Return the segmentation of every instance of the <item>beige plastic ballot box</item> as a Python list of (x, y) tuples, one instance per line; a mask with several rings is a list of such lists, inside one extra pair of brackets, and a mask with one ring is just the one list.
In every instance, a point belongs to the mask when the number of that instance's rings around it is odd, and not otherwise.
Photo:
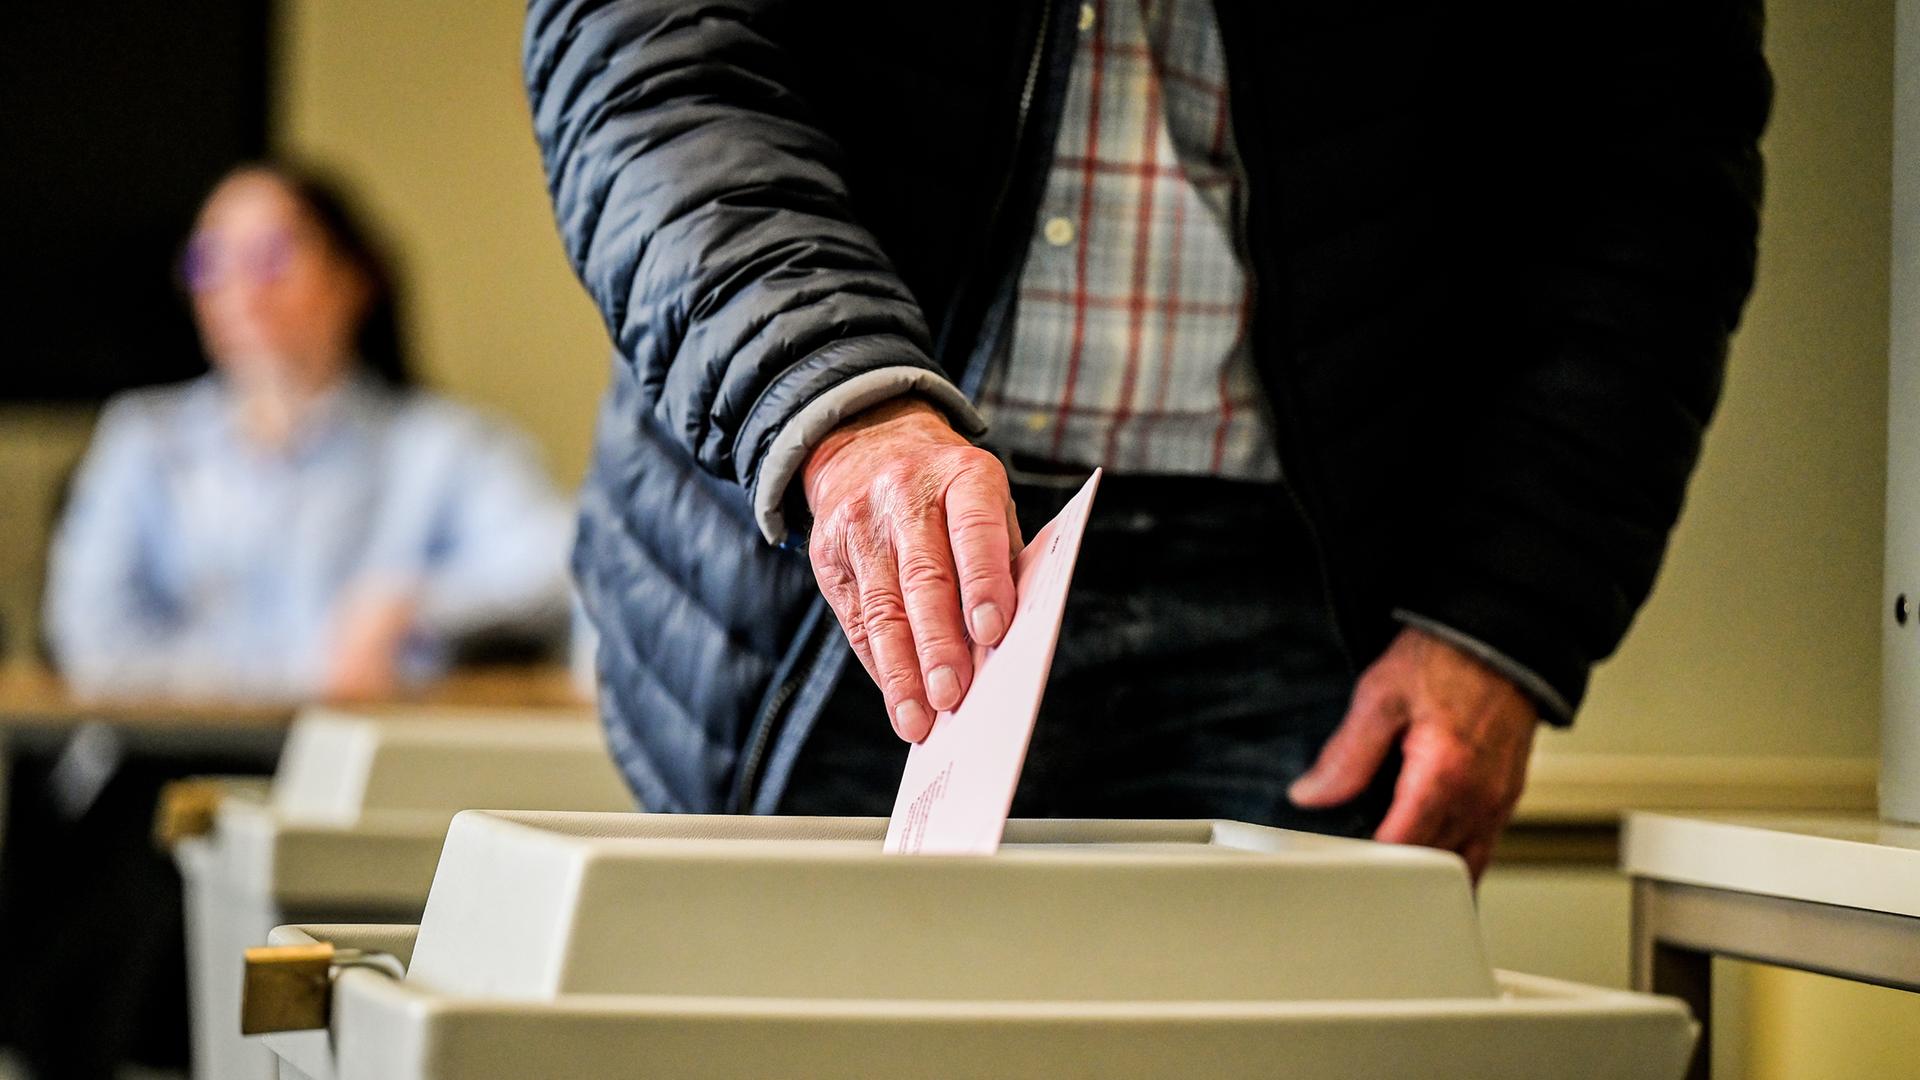
[(198, 1080), (269, 1080), (278, 1073), (272, 1053), (255, 1041), (242, 1039), (238, 1023), (243, 949), (265, 944), (272, 927), (291, 921), (411, 921), (420, 917), (449, 823), (457, 811), (473, 807), (629, 810), (635, 805), (610, 759), (594, 716), (587, 710), (502, 710), (424, 708), (369, 716), (331, 709), (308, 710), (295, 720), (272, 783), (238, 779), (210, 781), (202, 819), (172, 845), (184, 882), (194, 1074)]
[[(468, 812), (455, 819), (419, 926), (286, 926), (273, 932), (280, 949), (250, 957), (248, 1014), (292, 1080), (602, 1080), (614, 1077), (1275, 1077), (1356, 1080), (1672, 1080), (1681, 1076), (1696, 1028), (1678, 1001), (1489, 970), (1463, 864), (1437, 852), (1215, 821), (1012, 821), (997, 856), (883, 856), (884, 820)], [(272, 964), (290, 957), (310, 966), (304, 982), (273, 973)]]

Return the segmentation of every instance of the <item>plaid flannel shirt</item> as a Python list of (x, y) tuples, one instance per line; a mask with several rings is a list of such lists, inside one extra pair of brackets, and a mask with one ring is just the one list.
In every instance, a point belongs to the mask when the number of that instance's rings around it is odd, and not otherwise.
[(1218, 25), (1208, 0), (1092, 0), (1081, 8), (1079, 41), (1039, 220), (1019, 284), (1017, 315), (1009, 353), (988, 376), (978, 402), (992, 428), (988, 441), (999, 449), (1128, 472), (1274, 480), (1280, 472), (1247, 337), (1253, 288), (1238, 252), (1244, 185), (1228, 117), (1225, 63)]

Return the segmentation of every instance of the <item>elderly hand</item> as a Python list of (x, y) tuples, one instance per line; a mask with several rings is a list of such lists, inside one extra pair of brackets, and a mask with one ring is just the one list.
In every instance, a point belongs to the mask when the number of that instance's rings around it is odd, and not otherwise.
[(920, 399), (901, 399), (871, 409), (837, 428), (811, 452), (803, 470), (804, 491), (815, 520), (808, 549), (818, 585), (835, 612), (857, 656), (882, 691), (895, 732), (910, 742), (926, 738), (936, 711), (953, 708), (963, 699), (973, 677), (970, 642), (998, 644), (1016, 607), (1011, 562), (1023, 545), (1004, 468), (996, 457), (959, 436), (937, 410)]
[(1400, 745), (1404, 762), (1390, 809), (1374, 836), (1377, 840), (1435, 847), (1461, 854), (1478, 880), (1523, 788), (1537, 716), (1535, 708), (1513, 683), (1480, 660), (1418, 629), (1406, 628), (1358, 682), (1348, 712), (1310, 770), (1296, 781), (1288, 794), (1298, 806), (1313, 808), (1333, 806), (1354, 798), (1366, 787), (1395, 743)]

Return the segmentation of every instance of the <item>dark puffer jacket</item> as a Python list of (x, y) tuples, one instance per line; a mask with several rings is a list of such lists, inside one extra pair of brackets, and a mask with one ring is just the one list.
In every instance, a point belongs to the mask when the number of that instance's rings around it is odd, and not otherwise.
[[(1616, 0), (1602, 4), (1216, 1), (1231, 77), (1232, 122), (1248, 175), (1256, 363), (1274, 406), (1283, 467), (1320, 537), (1329, 588), (1357, 663), (1384, 648), (1399, 612), (1476, 638), (1540, 677), (1553, 719), (1570, 720), (1593, 663), (1612, 652), (1650, 588), (1721, 385), (1726, 344), (1752, 283), (1761, 171), (1757, 142), (1771, 101), (1758, 0)], [(877, 396), (951, 383), (970, 390), (1008, 333), (1013, 285), (1030, 236), (1072, 54), (1075, 0), (533, 0), (527, 25), (525, 77), (566, 250), (604, 314), (617, 350), (582, 515), (576, 569), (601, 642), (602, 705), (614, 749), (644, 803), (657, 810), (771, 809), (809, 724), (849, 657), (801, 554), (762, 536), (801, 523), (789, 484), (801, 448), (781, 435), (812, 401), (859, 378)]]

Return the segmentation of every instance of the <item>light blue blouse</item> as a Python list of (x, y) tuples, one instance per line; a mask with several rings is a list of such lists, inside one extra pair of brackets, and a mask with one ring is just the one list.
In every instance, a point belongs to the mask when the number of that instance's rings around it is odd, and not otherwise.
[(555, 491), (524, 438), (464, 407), (426, 393), (390, 391), (366, 377), (349, 380), (318, 405), (287, 448), (269, 452), (243, 436), (223, 380), (212, 374), (188, 383), (122, 395), (105, 408), (53, 545), (45, 616), (55, 657), (69, 680), (86, 692), (296, 699), (313, 696), (326, 678), (336, 606), (358, 587), (416, 589), (419, 622), (402, 662), (410, 679), (426, 679), (445, 665), (452, 642), (485, 630), (563, 634), (570, 595), (566, 564), (573, 528), (571, 508)]

